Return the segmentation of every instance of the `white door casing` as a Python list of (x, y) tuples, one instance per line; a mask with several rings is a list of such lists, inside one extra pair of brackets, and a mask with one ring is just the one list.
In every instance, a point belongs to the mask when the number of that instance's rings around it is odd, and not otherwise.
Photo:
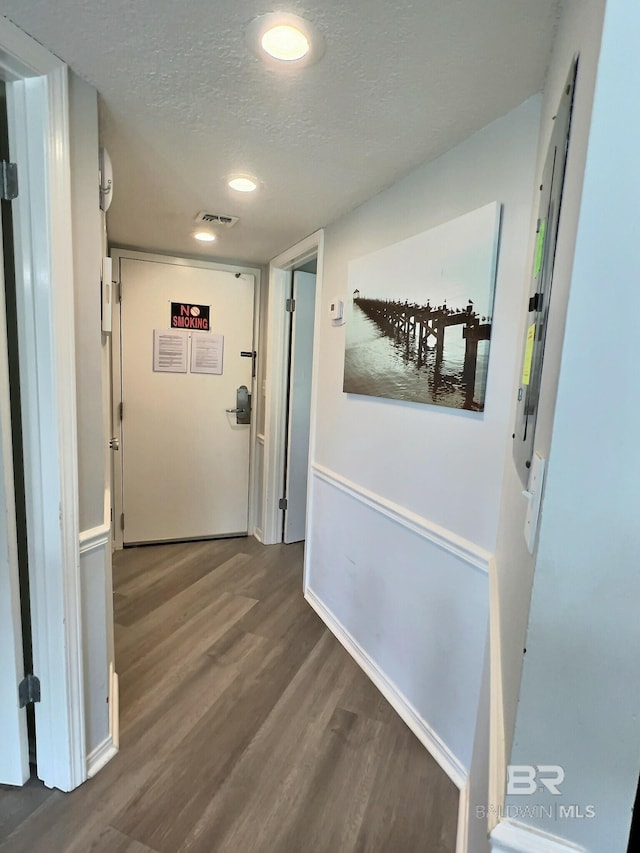
[[(21, 785), (29, 778), (29, 764), (26, 709), (19, 709), (18, 684), (23, 679), (24, 668), (20, 613), (20, 596), (14, 490), (11, 418), (3, 266), (0, 261), (0, 525), (0, 784)], [(0, 260), (2, 257), (2, 225), (0, 212)]]
[(27, 526), (34, 671), (41, 681), (42, 700), (35, 708), (39, 776), (48, 786), (70, 791), (86, 778), (83, 663), (79, 563), (74, 311), (68, 91), (68, 67), (4, 18), (0, 17), (0, 77), (5, 80), (11, 156), (18, 163), (20, 194), (12, 204), (16, 266), (16, 287)]
[(284, 518), (284, 542), (288, 544), (304, 540), (306, 519), (311, 393), (314, 341), (314, 331), (316, 276), (312, 273), (295, 271), (293, 275), (293, 297), (295, 301), (295, 310), (292, 315), (291, 354), (289, 377), (288, 435), (285, 486), (287, 505)]
[[(118, 258), (122, 299), (120, 306), (121, 381), (123, 409), (121, 454), (122, 466), (122, 507), (124, 514), (124, 544), (246, 534), (249, 528), (250, 449), (253, 426), (236, 423), (236, 416), (225, 411), (236, 406), (236, 389), (243, 384), (252, 391), (255, 275), (249, 273), (149, 256)], [(172, 373), (153, 370), (153, 330), (171, 330), (170, 302), (209, 305), (211, 310), (210, 331), (172, 330), (187, 346), (187, 372)], [(202, 339), (211, 340), (216, 333), (224, 336), (223, 369), (221, 376), (191, 372), (191, 349)]]

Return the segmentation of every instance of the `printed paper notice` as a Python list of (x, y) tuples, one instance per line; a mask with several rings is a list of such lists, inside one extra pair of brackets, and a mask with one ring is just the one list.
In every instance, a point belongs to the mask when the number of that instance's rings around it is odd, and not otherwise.
[(153, 366), (153, 372), (187, 373), (187, 356), (188, 336), (183, 332), (178, 333), (167, 330), (154, 329)]
[(223, 371), (223, 359), (224, 339), (223, 335), (208, 333), (210, 334), (192, 334), (191, 362), (191, 372), (193, 373), (222, 375)]
[(537, 236), (534, 263), (534, 278), (538, 278), (542, 266), (546, 233), (546, 220), (541, 220)]
[(523, 385), (529, 385), (530, 381), (534, 347), (536, 326), (535, 323), (529, 326), (527, 333), (527, 337), (523, 367), (522, 382)]

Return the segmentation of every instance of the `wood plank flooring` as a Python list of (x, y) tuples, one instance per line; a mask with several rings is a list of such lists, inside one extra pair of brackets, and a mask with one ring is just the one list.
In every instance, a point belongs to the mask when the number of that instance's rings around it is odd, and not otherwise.
[(4, 853), (259, 853), (454, 853), (458, 798), (455, 787), (302, 598), (302, 545), (264, 547), (251, 538), (127, 549), (114, 555), (116, 663), (120, 678), (121, 753), (95, 777), (70, 794), (47, 790), (34, 779), (25, 789), (0, 788), (0, 850)]

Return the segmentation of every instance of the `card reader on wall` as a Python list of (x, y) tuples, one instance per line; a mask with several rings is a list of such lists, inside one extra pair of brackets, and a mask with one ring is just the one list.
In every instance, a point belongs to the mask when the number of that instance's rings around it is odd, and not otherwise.
[(530, 554), (534, 551), (539, 520), (545, 469), (545, 460), (537, 450), (533, 455), (528, 482), (528, 488), (522, 493), (528, 502), (525, 519), (524, 534)]
[(334, 325), (341, 325), (344, 321), (344, 301), (335, 299), (330, 302), (330, 316), (331, 320)]

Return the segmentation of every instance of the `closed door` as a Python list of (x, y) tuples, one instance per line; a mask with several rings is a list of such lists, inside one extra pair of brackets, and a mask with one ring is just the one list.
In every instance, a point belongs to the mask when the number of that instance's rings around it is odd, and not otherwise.
[(248, 527), (250, 428), (246, 415), (228, 410), (249, 409), (242, 399), (238, 407), (238, 388), (252, 389), (254, 276), (182, 264), (177, 262), (120, 258), (121, 295), (122, 467), (123, 542), (127, 544), (245, 535)]
[(29, 777), (29, 761), (26, 710), (18, 706), (18, 686), (24, 675), (18, 560), (15, 507), (8, 356), (5, 319), (4, 282), (2, 259), (2, 229), (0, 220), (0, 784), (22, 785)]

